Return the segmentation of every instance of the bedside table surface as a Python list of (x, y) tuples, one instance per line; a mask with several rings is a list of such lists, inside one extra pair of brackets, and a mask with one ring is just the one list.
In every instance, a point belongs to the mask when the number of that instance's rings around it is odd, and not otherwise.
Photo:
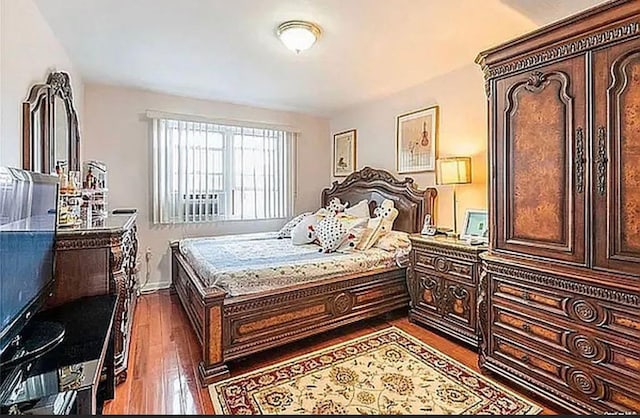
[(468, 244), (466, 241), (443, 235), (432, 236), (419, 234), (411, 234), (409, 237), (412, 242), (427, 245), (432, 245), (460, 250), (467, 252), (474, 252), (478, 253), (488, 251), (488, 247), (487, 244), (473, 245)]

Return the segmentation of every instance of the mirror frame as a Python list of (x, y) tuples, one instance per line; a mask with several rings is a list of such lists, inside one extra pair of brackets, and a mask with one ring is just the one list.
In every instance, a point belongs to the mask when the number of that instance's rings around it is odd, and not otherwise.
[[(79, 154), (79, 146), (80, 140), (77, 111), (74, 104), (70, 78), (69, 74), (65, 72), (51, 72), (47, 78), (46, 82), (31, 86), (27, 100), (23, 102), (23, 169), (34, 172), (36, 151), (37, 146), (40, 150), (40, 171), (44, 173), (51, 173), (51, 162), (56, 160), (55, 153), (55, 110), (54, 101), (57, 97), (63, 99), (68, 125), (68, 171), (80, 171)], [(36, 117), (40, 117), (40, 142), (36, 143), (33, 130), (35, 125), (34, 121)]]

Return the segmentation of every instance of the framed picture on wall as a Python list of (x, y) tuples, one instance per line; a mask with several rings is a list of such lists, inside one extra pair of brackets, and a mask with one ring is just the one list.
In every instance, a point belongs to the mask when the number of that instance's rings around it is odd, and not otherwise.
[(436, 105), (428, 108), (415, 111), (404, 114), (397, 117), (396, 126), (396, 168), (399, 173), (407, 173), (431, 171), (435, 171), (435, 163), (437, 156), (439, 106)]
[(333, 137), (333, 176), (338, 177), (347, 176), (356, 170), (356, 130), (354, 129), (334, 134)]

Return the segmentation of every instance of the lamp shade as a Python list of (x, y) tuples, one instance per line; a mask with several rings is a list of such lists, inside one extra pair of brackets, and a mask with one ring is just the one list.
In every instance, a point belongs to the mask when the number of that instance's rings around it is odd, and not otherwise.
[(466, 184), (471, 183), (471, 157), (452, 157), (450, 158), (441, 158), (436, 161), (437, 179), (436, 177), (437, 184), (445, 185), (452, 184)]

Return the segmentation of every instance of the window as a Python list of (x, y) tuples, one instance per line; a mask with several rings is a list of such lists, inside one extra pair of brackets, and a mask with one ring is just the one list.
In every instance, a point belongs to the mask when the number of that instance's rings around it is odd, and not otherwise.
[(190, 223), (240, 219), (272, 219), (289, 217), (292, 211), (292, 161), (295, 133), (279, 130), (217, 124), (212, 123), (158, 118), (153, 120), (153, 223)]

